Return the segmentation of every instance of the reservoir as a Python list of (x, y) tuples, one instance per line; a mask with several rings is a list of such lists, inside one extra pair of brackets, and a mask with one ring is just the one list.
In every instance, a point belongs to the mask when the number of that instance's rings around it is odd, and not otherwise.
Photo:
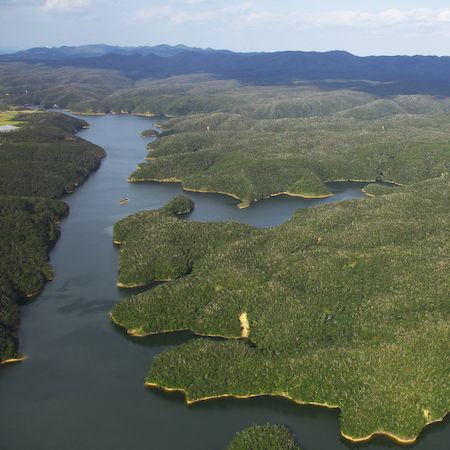
[[(392, 449), (448, 450), (450, 439), (450, 420), (428, 426), (414, 445), (401, 445), (386, 436), (377, 436), (366, 442), (352, 443), (340, 436), (339, 411), (317, 406), (298, 405), (286, 399), (271, 397), (244, 399), (223, 398), (186, 405), (183, 394), (144, 387), (144, 379), (155, 356), (167, 349), (193, 338), (189, 331), (136, 338), (128, 335), (110, 321), (109, 312), (116, 302), (136, 291), (116, 288), (119, 248), (112, 243), (112, 227), (115, 222), (134, 212), (161, 207), (175, 196), (183, 193), (195, 202), (196, 208), (186, 219), (202, 221), (236, 220), (260, 227), (276, 226), (290, 218), (296, 209), (365, 195), (360, 191), (364, 183), (331, 183), (334, 196), (322, 199), (304, 199), (279, 195), (238, 210), (239, 201), (224, 195), (184, 192), (179, 183), (128, 183), (127, 178), (146, 155), (145, 145), (155, 138), (141, 138), (140, 133), (154, 124), (159, 118), (109, 114), (105, 116), (85, 116), (91, 127), (78, 132), (80, 136), (103, 147), (108, 154), (98, 171), (92, 174), (84, 185), (63, 199), (70, 205), (70, 215), (61, 221), (62, 235), (50, 255), (56, 279), (46, 284), (42, 294), (22, 305), (20, 333), (20, 351), (28, 357), (24, 361), (3, 365), (0, 369), (0, 450), (120, 449), (124, 448), (210, 450), (226, 449), (236, 433), (254, 424), (282, 424), (288, 427), (300, 447), (305, 450)], [(119, 204), (126, 197), (128, 202)]]

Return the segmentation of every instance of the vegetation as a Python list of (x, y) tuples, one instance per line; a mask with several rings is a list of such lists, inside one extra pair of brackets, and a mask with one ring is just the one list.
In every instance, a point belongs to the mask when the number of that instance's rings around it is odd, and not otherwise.
[[(149, 78), (159, 80), (174, 76), (193, 74), (212, 74), (219, 79), (238, 80), (243, 83), (266, 86), (273, 85), (293, 85), (306, 81), (329, 88), (344, 87), (365, 92), (381, 92), (386, 96), (416, 93), (438, 95), (449, 95), (448, 74), (450, 63), (446, 58), (438, 58), (431, 56), (358, 57), (342, 51), (322, 52), (284, 52), (248, 54), (209, 50), (203, 52), (198, 50), (177, 52), (173, 49), (140, 47), (132, 54), (124, 54), (123, 48), (97, 48), (42, 50), (21, 52), (0, 58), (4, 61), (30, 61), (29, 66), (36, 66), (40, 69), (57, 70), (69, 66), (72, 70), (99, 71), (107, 70), (137, 82)], [(60, 60), (68, 57), (69, 52), (73, 57), (68, 61)], [(185, 46), (182, 50), (191, 50)]]
[[(6, 105), (38, 104), (41, 109), (57, 107), (84, 114), (103, 114), (107, 112), (152, 115), (182, 115), (225, 111), (261, 119), (298, 118), (339, 115), (367, 120), (407, 113), (418, 114), (447, 114), (450, 110), (447, 74), (448, 62), (441, 58), (360, 58), (344, 53), (313, 54), (293, 52), (255, 55), (202, 54), (182, 52), (169, 59), (152, 55), (110, 55), (93, 58), (72, 59), (69, 67), (65, 61), (27, 61), (27, 54), (14, 56), (14, 62), (0, 62), (0, 97)], [(390, 65), (395, 62), (395, 71)]]
[(299, 449), (286, 427), (268, 424), (261, 426), (255, 425), (244, 430), (238, 433), (228, 448), (228, 450), (294, 450)]
[(148, 162), (140, 164), (137, 169), (130, 177), (129, 181), (160, 180), (180, 180), (186, 190), (221, 192), (240, 198), (243, 206), (266, 197), (280, 193), (307, 196), (325, 196), (331, 194), (324, 181), (353, 179), (373, 181), (380, 178), (402, 184), (406, 184), (435, 177), (449, 170), (450, 152), (448, 115), (419, 115), (405, 114), (370, 121), (343, 117), (333, 117), (293, 119), (258, 120), (235, 114), (215, 113), (176, 118), (160, 124), (164, 131), (157, 140), (149, 144)]
[(159, 132), (157, 130), (151, 129), (147, 129), (149, 130), (144, 130), (141, 134), (142, 137), (153, 137), (158, 136)]
[(83, 183), (90, 171), (94, 170), (99, 166), (101, 158), (105, 155), (103, 149), (74, 135), (76, 131), (87, 125), (87, 123), (63, 114), (49, 113), (32, 114), (20, 113), (15, 116), (15, 120), (23, 122), (21, 129), (12, 133), (0, 133), (0, 195), (37, 196), (52, 198), (56, 198), (72, 190), (77, 186)]
[(19, 325), (19, 311), (18, 300), (23, 297), (33, 295), (41, 290), (45, 281), (52, 279), (53, 275), (48, 258), (49, 250), (59, 236), (59, 228), (57, 223), (62, 216), (68, 213), (68, 206), (61, 201), (34, 197), (32, 198), (9, 196), (0, 196), (0, 333), (0, 361), (19, 359), (21, 355), (17, 351), (18, 342), (15, 330)]
[(87, 125), (86, 122), (58, 113), (16, 113), (11, 117), (21, 129), (7, 133), (0, 133), (0, 313), (0, 362), (11, 360), (20, 359), (16, 330), (19, 325), (19, 300), (24, 297), (33, 295), (41, 290), (45, 281), (52, 279), (53, 275), (48, 258), (49, 252), (59, 236), (60, 231), (57, 223), (62, 216), (68, 213), (68, 205), (54, 198), (72, 190), (86, 179), (88, 173), (98, 167), (100, 160), (105, 154), (102, 149), (75, 136), (74, 132)]
[(13, 111), (7, 111), (3, 112), (0, 112), (0, 126), (8, 125), (17, 126), (21, 124), (22, 123), (16, 120), (15, 119), (15, 115), (16, 117), (17, 113)]
[[(51, 60), (68, 59), (106, 55), (110, 53), (125, 55), (132, 55), (137, 52), (142, 55), (146, 55), (152, 53), (162, 56), (171, 56), (184, 51), (197, 51), (203, 53), (211, 53), (216, 51), (209, 48), (204, 50), (196, 47), (190, 47), (180, 44), (175, 46), (171, 46), (166, 44), (162, 44), (155, 46), (124, 47), (101, 44), (90, 44), (88, 45), (74, 46), (50, 47), (41, 47), (24, 50), (11, 54), (0, 55), (0, 60), (9, 61), (13, 61), (18, 59), (29, 60), (36, 60), (49, 59)], [(227, 51), (218, 51), (222, 53)]]
[(140, 212), (116, 224), (115, 235), (121, 233), (120, 280), (129, 285), (147, 283), (159, 279), (173, 280), (121, 301), (110, 311), (114, 320), (136, 335), (189, 328), (198, 334), (240, 338), (242, 331), (239, 317), (245, 311), (249, 324), (249, 339), (213, 340), (197, 339), (164, 352), (156, 358), (146, 378), (147, 385), (183, 390), (189, 402), (219, 396), (282, 395), (304, 403), (317, 403), (340, 408), (342, 433), (353, 439), (364, 439), (374, 433), (387, 433), (406, 441), (413, 440), (427, 423), (441, 419), (449, 410), (450, 386), (448, 380), (450, 357), (447, 344), (449, 329), (448, 277), (450, 213), (450, 178), (445, 174), (437, 178), (396, 188), (392, 194), (353, 200), (297, 211), (291, 220), (276, 228), (260, 229), (232, 222), (198, 223), (181, 220), (162, 210)]
[[(176, 217), (194, 206), (182, 196), (160, 210), (137, 213), (115, 224), (114, 240), (122, 245), (118, 283), (123, 286), (145, 285), (156, 280), (171, 280), (120, 302), (111, 311), (112, 318), (136, 336), (188, 328), (203, 336), (222, 336), (230, 339), (199, 338), (158, 355), (145, 379), (148, 385), (185, 391), (188, 402), (219, 396), (282, 395), (302, 403), (317, 403), (340, 408), (342, 433), (353, 439), (365, 439), (373, 433), (387, 433), (406, 441), (413, 440), (426, 424), (441, 419), (449, 410), (448, 294), (449, 228), (449, 95), (447, 60), (421, 58), (357, 58), (340, 51), (322, 55), (291, 53), (229, 56), (179, 54), (171, 58), (113, 55), (71, 61), (71, 68), (59, 62), (0, 63), (0, 94), (5, 108), (29, 103), (93, 114), (114, 113), (179, 116), (160, 124), (162, 132), (149, 149), (148, 161), (132, 174), (129, 181), (179, 180), (187, 190), (223, 192), (241, 199), (241, 206), (281, 192), (305, 196), (330, 195), (324, 181), (342, 179), (395, 181), (403, 187), (367, 186), (366, 192), (373, 197), (299, 211), (281, 227), (262, 230), (238, 223), (192, 223)], [(18, 117), (22, 130), (0, 136), (0, 195), (57, 197), (76, 186), (97, 166), (102, 151), (72, 136), (80, 122), (39, 115)], [(18, 309), (11, 300), (34, 285), (12, 286), (10, 280), (1, 288), (4, 325), (0, 330), (4, 354), (14, 355), (18, 344), (13, 332)], [(54, 205), (46, 204), (42, 221), (37, 201), (28, 198), (25, 210), (39, 223), (42, 234), (53, 235)], [(51, 275), (44, 265), (38, 265), (42, 279)], [(24, 281), (20, 267), (10, 277)], [(248, 322), (248, 333), (243, 333), (244, 317)], [(44, 255), (46, 246), (34, 245)]]

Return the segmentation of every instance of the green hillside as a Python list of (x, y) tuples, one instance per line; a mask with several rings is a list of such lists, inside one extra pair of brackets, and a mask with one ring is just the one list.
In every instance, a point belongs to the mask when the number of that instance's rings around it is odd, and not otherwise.
[(371, 120), (337, 117), (318, 117), (290, 119), (259, 120), (236, 114), (224, 113), (215, 113), (176, 118), (160, 124), (164, 132), (149, 147), (148, 162), (139, 164), (138, 169), (130, 175), (129, 181), (157, 180), (162, 181), (180, 181), (186, 190), (226, 193), (241, 200), (241, 207), (270, 196), (283, 193), (308, 197), (331, 195), (324, 182), (338, 180), (357, 180), (374, 181), (379, 178), (400, 184), (407, 184), (439, 176), (450, 170), (450, 127), (447, 115), (403, 114), (381, 119)]
[(105, 153), (101, 148), (73, 135), (76, 131), (87, 125), (87, 123), (60, 113), (23, 113), (12, 114), (13, 123), (21, 127), (18, 130), (0, 134), (0, 263), (1, 267), (0, 286), (0, 362), (19, 359), (23, 356), (18, 351), (17, 329), (19, 325), (19, 309), (18, 302), (21, 298), (35, 294), (41, 290), (46, 280), (52, 279), (53, 275), (48, 256), (60, 233), (58, 223), (61, 217), (68, 213), (68, 206), (59, 200), (55, 200), (84, 182), (90, 172), (96, 169)]
[[(233, 338), (229, 340), (196, 339), (160, 354), (155, 360), (146, 378), (149, 385), (185, 391), (188, 402), (219, 396), (283, 395), (301, 403), (317, 403), (341, 408), (342, 434), (353, 439), (364, 439), (377, 432), (390, 434), (401, 440), (412, 441), (427, 423), (441, 419), (450, 410), (448, 372), (450, 353), (446, 344), (449, 332), (448, 276), (450, 216), (450, 184), (448, 175), (413, 184), (386, 196), (358, 199), (297, 211), (291, 220), (276, 228), (260, 229), (232, 222), (200, 223), (181, 220), (164, 210), (142, 212), (116, 223), (114, 233), (120, 235), (121, 248), (119, 280), (126, 280), (126, 284), (143, 284), (160, 279), (173, 280), (117, 303), (111, 312), (112, 318), (136, 336), (172, 330), (189, 329), (200, 335)], [(241, 336), (248, 321), (248, 339), (235, 339)]]

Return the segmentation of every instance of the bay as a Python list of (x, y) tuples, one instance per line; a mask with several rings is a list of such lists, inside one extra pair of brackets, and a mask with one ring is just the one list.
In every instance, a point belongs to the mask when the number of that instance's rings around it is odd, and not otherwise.
[[(197, 206), (185, 219), (203, 221), (236, 220), (260, 227), (276, 226), (290, 218), (296, 209), (353, 197), (362, 197), (361, 187), (366, 183), (330, 183), (334, 196), (323, 199), (304, 199), (286, 196), (271, 197), (241, 210), (237, 208), (238, 201), (225, 195), (184, 192), (179, 183), (128, 183), (127, 178), (146, 154), (145, 145), (154, 138), (140, 138), (140, 132), (151, 127), (159, 118), (109, 114), (84, 117), (92, 126), (79, 132), (80, 136), (103, 147), (108, 154), (98, 171), (92, 174), (84, 185), (63, 199), (70, 205), (70, 215), (61, 222), (62, 235), (50, 255), (56, 279), (46, 284), (42, 294), (22, 305), (20, 337), (21, 352), (28, 356), (23, 362), (4, 365), (0, 368), (0, 450), (113, 449), (136, 447), (154, 449), (225, 449), (237, 432), (254, 424), (284, 424), (290, 429), (299, 445), (305, 450), (334, 449), (360, 449), (375, 450), (405, 448), (446, 450), (450, 441), (449, 420), (428, 426), (414, 445), (404, 446), (385, 436), (377, 436), (363, 443), (352, 443), (340, 436), (339, 411), (316, 406), (300, 405), (283, 398), (267, 397), (244, 399), (223, 398), (186, 405), (183, 394), (144, 387), (144, 378), (155, 356), (165, 350), (195, 337), (187, 331), (140, 338), (131, 337), (110, 321), (109, 311), (116, 302), (136, 291), (120, 289), (116, 286), (119, 248), (112, 243), (112, 227), (115, 222), (134, 212), (161, 207), (181, 192), (191, 198)], [(127, 203), (119, 204), (125, 198), (130, 199)]]

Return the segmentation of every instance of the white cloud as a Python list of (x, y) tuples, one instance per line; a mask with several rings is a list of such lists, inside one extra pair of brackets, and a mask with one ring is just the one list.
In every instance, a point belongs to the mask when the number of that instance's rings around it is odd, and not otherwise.
[(441, 11), (438, 16), (438, 20), (441, 22), (450, 22), (450, 9), (446, 9), (446, 10)]
[[(254, 4), (252, 2), (248, 2), (239, 5), (226, 7), (220, 10), (213, 11), (209, 10), (198, 10), (190, 8), (185, 9), (179, 8), (175, 8), (171, 6), (149, 7), (142, 8), (134, 13), (130, 21), (140, 21), (161, 18), (165, 18), (174, 24), (182, 24), (192, 22), (199, 22), (213, 20), (221, 20), (227, 15), (238, 15), (253, 8)], [(199, 0), (192, 0), (185, 3), (197, 3)]]
[(328, 13), (313, 15), (311, 18), (311, 24), (321, 26), (331, 25), (346, 26), (354, 26), (355, 24), (359, 24), (356, 26), (366, 25), (370, 22), (371, 18), (370, 14), (358, 10), (356, 11), (333, 11)]
[(131, 20), (137, 21), (141, 21), (159, 18), (166, 16), (171, 17), (174, 13), (174, 8), (168, 6), (159, 7), (155, 8), (148, 7), (142, 8), (135, 12)]
[(264, 27), (273, 25), (274, 26), (281, 24), (285, 26), (290, 22), (292, 22), (292, 16), (287, 17), (282, 14), (276, 14), (264, 12), (259, 12), (257, 13), (253, 13), (249, 14), (244, 18), (246, 23), (247, 24), (252, 27)]
[(213, 14), (209, 12), (202, 12), (198, 11), (192, 12), (180, 11), (171, 17), (171, 21), (176, 24), (181, 24), (191, 22), (201, 22), (208, 19), (212, 18)]
[(187, 5), (194, 4), (203, 3), (207, 0), (172, 0), (172, 3), (178, 3), (189, 4)]
[(93, 0), (46, 0), (45, 4), (43, 8), (47, 10), (68, 11), (70, 10), (83, 8), (93, 3)]
[(161, 6), (163, 7), (149, 8), (143, 8), (137, 11), (132, 17), (131, 21), (143, 21), (159, 19), (165, 19), (172, 23), (177, 25), (189, 22), (199, 22), (210, 19), (212, 16), (212, 12), (194, 11), (186, 11), (168, 6)]
[[(266, 10), (257, 2), (250, 1), (233, 4), (231, 1), (227, 7), (220, 6), (215, 2), (204, 2), (200, 5), (200, 0), (173, 0), (170, 4), (158, 7), (145, 7), (135, 12), (128, 22), (129, 25), (139, 21), (157, 21), (159, 25), (168, 27), (175, 26), (189, 26), (200, 27), (204, 30), (214, 28), (228, 29), (234, 33), (259, 32), (289, 32), (294, 33), (306, 31), (323, 30), (330, 28), (339, 28), (360, 33), (375, 35), (402, 35), (406, 37), (440, 35), (441, 37), (450, 35), (449, 25), (450, 21), (450, 8), (435, 9), (429, 8), (415, 8), (404, 11), (392, 8), (376, 13), (367, 12), (362, 10), (337, 10), (318, 13), (295, 10), (284, 10), (272, 11)], [(50, 2), (67, 3), (69, 0), (46, 0)], [(79, 2), (88, 0), (71, 0)]]
[(267, 26), (271, 24), (277, 27), (282, 20), (286, 25), (293, 24), (305, 27), (316, 28), (334, 26), (361, 28), (376, 28), (390, 26), (399, 26), (426, 27), (441, 25), (447, 25), (450, 21), (450, 9), (443, 9), (435, 10), (427, 8), (417, 8), (412, 10), (402, 11), (395, 9), (391, 9), (375, 14), (367, 13), (360, 10), (332, 11), (321, 13), (308, 13), (296, 12), (277, 14), (271, 14), (262, 12), (251, 14), (246, 17), (246, 21), (254, 25)]
[(12, 5), (20, 4), (33, 3), (34, 0), (4, 0), (4, 3), (7, 4), (14, 4)]
[(222, 9), (221, 12), (224, 13), (230, 14), (244, 12), (253, 9), (255, 5), (254, 4), (253, 2), (248, 2), (235, 6), (229, 6)]

